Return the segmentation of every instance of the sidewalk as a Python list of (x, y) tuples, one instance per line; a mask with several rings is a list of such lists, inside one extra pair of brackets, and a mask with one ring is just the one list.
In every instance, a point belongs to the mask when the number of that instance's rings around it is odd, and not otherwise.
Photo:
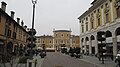
[[(44, 58), (41, 58), (41, 57), (37, 55), (38, 56), (33, 56), (34, 59), (37, 59), (37, 63), (36, 67), (41, 67), (42, 61), (43, 63)], [(27, 64), (27, 63), (25, 64), (19, 64), (17, 67), (28, 67), (26, 66)], [(18, 58), (14, 60), (14, 64), (13, 67), (16, 67), (16, 65), (18, 61)], [(10, 67), (10, 63), (6, 63), (6, 65), (5, 63), (6, 67)], [(4, 67), (5, 66), (1, 63), (0, 62), (0, 67)]]
[(103, 67), (116, 67), (116, 64), (118, 63), (116, 63), (110, 59), (108, 58), (107, 60), (106, 58), (103, 65), (101, 60), (100, 62), (97, 57), (93, 56), (83, 56), (83, 58), (82, 59), (78, 59), (80, 60), (91, 63), (92, 64), (97, 65)]

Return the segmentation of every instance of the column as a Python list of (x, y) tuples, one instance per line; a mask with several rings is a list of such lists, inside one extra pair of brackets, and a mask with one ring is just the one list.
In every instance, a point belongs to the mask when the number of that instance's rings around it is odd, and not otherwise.
[(89, 45), (89, 54), (92, 54), (92, 40), (90, 38)]
[(104, 11), (102, 7), (102, 27), (105, 23), (104, 22)]
[(113, 21), (113, 12), (112, 1), (111, 3), (112, 0), (110, 2), (110, 7), (111, 17), (111, 21)]
[(115, 57), (117, 53), (117, 37), (116, 36), (112, 38), (113, 42), (113, 56)]

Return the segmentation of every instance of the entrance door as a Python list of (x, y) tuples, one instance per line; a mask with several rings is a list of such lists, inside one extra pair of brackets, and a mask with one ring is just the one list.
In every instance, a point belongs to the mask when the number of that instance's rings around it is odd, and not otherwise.
[(95, 47), (92, 47), (92, 54), (95, 54)]

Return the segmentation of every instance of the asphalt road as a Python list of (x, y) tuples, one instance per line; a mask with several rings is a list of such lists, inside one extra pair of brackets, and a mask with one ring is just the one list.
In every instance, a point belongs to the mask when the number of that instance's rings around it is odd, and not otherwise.
[(78, 58), (67, 56), (61, 53), (57, 52), (50, 52), (52, 53), (47, 53), (47, 55), (44, 60), (41, 66), (42, 67), (101, 67), (96, 65), (95, 64), (91, 64), (91, 63), (80, 60), (78, 60)]

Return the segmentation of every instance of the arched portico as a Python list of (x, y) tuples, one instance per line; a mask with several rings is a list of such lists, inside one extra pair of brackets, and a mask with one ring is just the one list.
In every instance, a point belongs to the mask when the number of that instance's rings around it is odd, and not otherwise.
[(8, 42), (6, 46), (7, 53), (8, 52), (12, 52), (13, 50), (13, 43), (12, 42)]
[(120, 27), (118, 28), (117, 28), (115, 32), (117, 40), (117, 51), (120, 51)]
[(91, 44), (91, 54), (95, 54), (95, 43), (94, 45), (95, 38), (92, 34), (90, 38)]
[(84, 39), (83, 37), (81, 40), (81, 51), (84, 55), (85, 50)]
[(106, 51), (107, 49), (106, 53), (110, 55), (113, 55), (113, 44), (112, 35), (111, 31), (107, 30), (105, 33), (106, 39)]
[(87, 36), (85, 39), (85, 47), (86, 47), (85, 52), (88, 56), (89, 53), (89, 48), (90, 44), (89, 43), (89, 38)]

